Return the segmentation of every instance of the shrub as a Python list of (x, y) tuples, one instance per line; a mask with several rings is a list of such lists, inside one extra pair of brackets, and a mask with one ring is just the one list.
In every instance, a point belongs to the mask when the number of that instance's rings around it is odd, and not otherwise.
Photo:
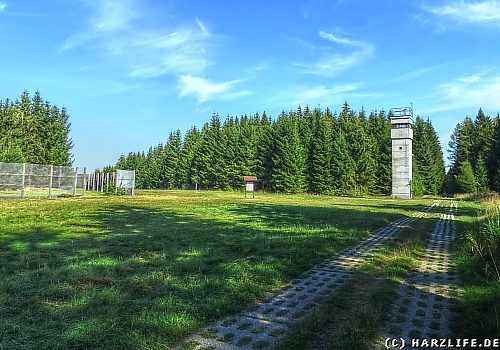
[(109, 184), (107, 187), (105, 192), (104, 193), (105, 195), (110, 196), (119, 195), (117, 196), (122, 196), (127, 194), (127, 190), (124, 188), (116, 188), (114, 184)]

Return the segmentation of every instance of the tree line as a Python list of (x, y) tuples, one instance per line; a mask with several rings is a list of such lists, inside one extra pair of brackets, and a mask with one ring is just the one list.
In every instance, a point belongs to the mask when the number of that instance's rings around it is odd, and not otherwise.
[(71, 150), (73, 143), (69, 136), (70, 127), (69, 118), (66, 108), (60, 108), (43, 99), (38, 91), (31, 97), (28, 91), (24, 91), (20, 99), (15, 101), (5, 100), (0, 100), (0, 162), (9, 162), (62, 165), (71, 165), (72, 159)]
[(447, 174), (446, 185), (446, 192), (451, 193), (464, 193), (494, 191), (500, 192), (500, 116), (498, 113), (495, 119), (485, 115), (481, 108), (474, 120), (468, 116), (460, 123), (457, 124), (452, 135), (449, 144), (451, 167)]
[[(390, 114), (380, 111), (372, 111), (369, 115), (363, 110), (356, 112), (345, 102), (339, 115), (328, 109), (323, 110), (298, 107), (296, 111), (282, 112), (275, 121), (265, 113), (238, 117), (227, 117), (224, 121), (216, 114), (200, 129), (193, 127), (183, 136), (179, 130), (171, 132), (166, 143), (149, 148), (148, 152), (131, 152), (126, 156), (121, 154), (115, 168), (136, 170), (136, 187), (150, 189), (242, 189), (242, 175), (257, 175), (259, 188), (266, 191), (293, 193), (307, 192), (321, 194), (350, 195), (391, 194), (391, 161)], [(416, 194), (438, 194), (442, 189), (445, 173), (442, 149), (431, 121), (417, 117), (414, 128), (414, 179), (413, 188)], [(103, 170), (112, 170), (113, 166), (108, 166)]]

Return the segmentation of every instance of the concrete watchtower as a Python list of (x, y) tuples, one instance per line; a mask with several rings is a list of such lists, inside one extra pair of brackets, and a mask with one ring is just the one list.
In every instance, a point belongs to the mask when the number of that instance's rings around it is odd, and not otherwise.
[(399, 198), (412, 198), (411, 184), (412, 178), (412, 151), (413, 131), (412, 127), (413, 123), (413, 111), (411, 107), (404, 107), (391, 109), (391, 128), (392, 150), (392, 197)]

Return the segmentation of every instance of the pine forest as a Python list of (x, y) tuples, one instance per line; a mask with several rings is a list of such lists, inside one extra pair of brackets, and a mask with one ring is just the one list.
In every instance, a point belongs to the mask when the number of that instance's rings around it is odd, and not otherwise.
[(70, 127), (69, 118), (66, 108), (59, 108), (42, 99), (38, 90), (31, 98), (28, 91), (23, 91), (20, 100), (13, 102), (9, 100), (0, 101), (0, 162), (22, 162), (38, 164), (71, 165), (72, 159), (71, 150), (73, 143), (69, 136)]
[[(227, 117), (224, 121), (216, 114), (200, 129), (193, 127), (183, 136), (179, 130), (171, 132), (166, 143), (152, 147), (146, 152), (134, 152), (120, 156), (116, 168), (136, 170), (137, 187), (149, 189), (206, 189), (235, 190), (243, 188), (242, 175), (257, 175), (259, 190), (289, 193), (307, 193), (344, 195), (391, 194), (391, 162), (390, 115), (382, 111), (372, 111), (369, 115), (363, 110), (355, 113), (346, 102), (338, 115), (329, 109), (322, 110), (297, 107), (296, 111), (282, 112), (274, 121), (264, 113), (251, 116)], [(415, 122), (414, 159), (414, 193), (419, 194), (437, 194), (441, 192), (445, 177), (445, 170), (441, 146), (436, 132), (431, 122), (418, 117)], [(112, 170), (109, 165), (105, 170)]]

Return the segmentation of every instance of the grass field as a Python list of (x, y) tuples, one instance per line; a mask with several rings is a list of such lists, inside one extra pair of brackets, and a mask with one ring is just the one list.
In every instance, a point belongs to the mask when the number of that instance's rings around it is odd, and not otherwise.
[(40, 200), (0, 200), (0, 335), (0, 348), (47, 349), (83, 348), (102, 349), (165, 349), (175, 344), (184, 336), (213, 320), (235, 312), (274, 291), (316, 263), (403, 215), (409, 215), (431, 200), (398, 201), (386, 198), (346, 198), (300, 195), (291, 196), (258, 194), (256, 200), (244, 200), (241, 192), (139, 191), (136, 197), (105, 197)]

